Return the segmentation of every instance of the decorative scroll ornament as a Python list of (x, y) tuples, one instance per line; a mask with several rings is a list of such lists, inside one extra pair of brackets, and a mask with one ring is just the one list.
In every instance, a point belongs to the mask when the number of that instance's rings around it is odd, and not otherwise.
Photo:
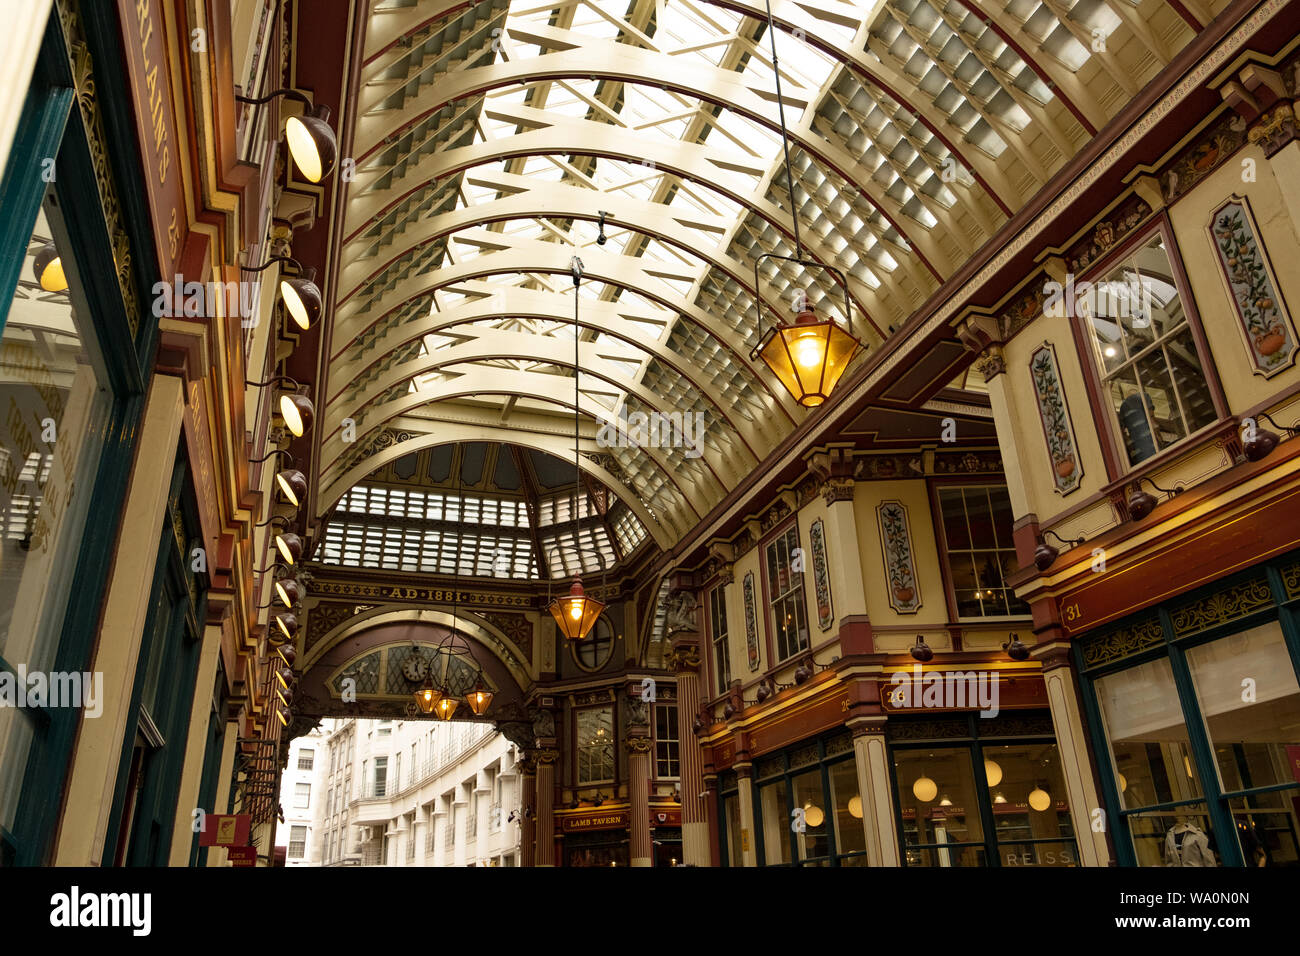
[(1030, 366), (1040, 416), (1052, 465), (1055, 490), (1064, 497), (1079, 487), (1083, 472), (1065, 394), (1060, 375), (1054, 348), (1046, 342), (1031, 355)]
[(1258, 240), (1258, 234), (1245, 197), (1233, 196), (1212, 214), (1210, 227), (1218, 259), (1229, 287), (1239, 326), (1243, 331), (1255, 373), (1267, 378), (1294, 364), (1296, 350), (1296, 337), (1264, 250)]
[(818, 624), (823, 631), (829, 629), (834, 619), (834, 615), (828, 573), (824, 525), (820, 518), (813, 522), (810, 528), (810, 541), (813, 563), (813, 576), (818, 615)]
[(754, 572), (747, 572), (743, 581), (743, 592), (748, 666), (751, 672), (757, 671), (760, 663), (755, 595)]
[(900, 501), (881, 501), (877, 509), (888, 584), (887, 590), (890, 604), (896, 612), (903, 614), (917, 613), (921, 605), (921, 596), (916, 574), (906, 508)]

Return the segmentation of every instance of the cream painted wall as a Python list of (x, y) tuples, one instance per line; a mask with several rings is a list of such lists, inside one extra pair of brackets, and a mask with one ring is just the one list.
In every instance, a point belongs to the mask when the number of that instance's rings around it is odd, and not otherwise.
[[(1088, 399), (1083, 361), (1075, 345), (1069, 317), (1063, 316), (1039, 316), (1028, 329), (1004, 346), (1008, 398), (1015, 404), (1017, 424), (1021, 430), (1022, 461), (1018, 470), (1025, 491), (1029, 513), (1036, 514), (1043, 525), (1050, 525), (1054, 516), (1097, 493), (1108, 481), (1102, 458), (1101, 441), (1110, 439), (1099, 432)], [(1073, 427), (1078, 455), (1084, 474), (1075, 489), (1063, 497), (1056, 489), (1053, 468), (1039, 411), (1030, 366), (1031, 356), (1045, 341), (1053, 345)]]
[(27, 96), (29, 86), (52, 5), (51, 0), (11, 0), (3, 5), (5, 28), (0, 34), (0, 63), (5, 63), (5, 71), (10, 80), (0, 90), (0, 171), (4, 170)]
[[(1300, 337), (1296, 311), (1300, 306), (1300, 271), (1295, 266), (1300, 254), (1300, 233), (1291, 217), (1274, 168), (1258, 145), (1249, 145), (1203, 181), (1169, 210), (1179, 250), (1230, 409), (1236, 413), (1252, 408), (1283, 389), (1300, 383), (1300, 360), (1268, 379), (1255, 371), (1210, 231), (1212, 212), (1234, 195), (1246, 197), (1258, 231), (1258, 238), (1269, 258), (1273, 274), (1291, 318), (1295, 336)], [(1253, 160), (1256, 182), (1243, 182), (1243, 160)]]
[[(854, 500), (862, 559), (862, 578), (867, 600), (868, 615), (874, 627), (905, 626), (919, 629), (946, 625), (948, 617), (945, 593), (927, 488), (924, 480), (863, 481), (857, 484)], [(890, 605), (887, 574), (877, 508), (885, 500), (899, 501), (905, 506), (921, 605), (916, 613), (900, 614)]]

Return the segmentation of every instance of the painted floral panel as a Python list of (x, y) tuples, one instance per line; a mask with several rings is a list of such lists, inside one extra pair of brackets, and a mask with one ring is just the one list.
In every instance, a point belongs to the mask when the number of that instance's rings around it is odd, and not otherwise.
[(1229, 286), (1236, 311), (1256, 372), (1267, 378), (1292, 364), (1296, 347), (1295, 332), (1278, 290), (1264, 251), (1258, 240), (1254, 222), (1245, 200), (1234, 197), (1215, 212), (1212, 218), (1212, 232), (1217, 254)]
[(921, 605), (921, 596), (916, 574), (906, 508), (900, 501), (883, 501), (877, 508), (888, 583), (887, 590), (890, 604), (897, 613), (916, 613)]
[(748, 572), (745, 576), (743, 582), (743, 592), (748, 666), (751, 672), (758, 671), (760, 663), (754, 577), (753, 572)]
[(819, 625), (822, 630), (828, 630), (834, 619), (834, 615), (828, 573), (824, 526), (823, 521), (819, 518), (813, 522), (810, 528), (810, 538), (813, 561), (813, 576)]
[(1030, 356), (1030, 367), (1041, 420), (1051, 461), (1055, 490), (1064, 497), (1079, 487), (1083, 472), (1054, 349), (1049, 343), (1045, 343)]

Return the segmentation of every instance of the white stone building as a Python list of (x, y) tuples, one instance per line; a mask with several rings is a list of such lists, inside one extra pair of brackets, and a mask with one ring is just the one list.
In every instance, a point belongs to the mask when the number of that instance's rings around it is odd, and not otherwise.
[(291, 742), (288, 761), (281, 778), (280, 807), (285, 818), (276, 826), (276, 846), (286, 848), (285, 866), (300, 866), (314, 863), (312, 848), (315, 843), (315, 820), (321, 800), (318, 785), (318, 769), (325, 746), (328, 731), (322, 726)]
[(311, 857), (319, 865), (458, 866), (519, 866), (520, 829), (517, 749), (487, 724), (410, 719), (393, 721), (347, 719), (322, 723), (328, 732), (317, 760), (317, 787), (323, 795), (317, 807)]

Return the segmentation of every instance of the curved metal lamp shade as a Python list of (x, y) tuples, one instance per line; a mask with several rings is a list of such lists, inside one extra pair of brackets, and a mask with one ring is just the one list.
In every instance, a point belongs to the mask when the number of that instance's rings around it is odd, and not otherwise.
[(805, 301), (793, 324), (782, 322), (769, 329), (757, 349), (758, 355), (799, 404), (805, 407), (816, 407), (826, 401), (852, 359), (862, 346), (854, 336), (840, 328), (832, 319), (819, 320)]
[(276, 535), (275, 542), (276, 548), (287, 564), (292, 565), (301, 557), (304, 545), (300, 536), (295, 533), (289, 532)]
[(68, 284), (59, 253), (53, 243), (48, 243), (39, 249), (34, 258), (33, 265), (34, 276), (42, 289), (48, 292), (59, 292), (68, 289)]
[(548, 607), (554, 617), (561, 632), (570, 640), (579, 640), (585, 638), (597, 620), (606, 608), (606, 604), (585, 595), (580, 578), (576, 577), (567, 596), (556, 598)]
[(294, 469), (287, 469), (277, 473), (276, 480), (277, 485), (287, 501), (295, 507), (299, 506), (307, 491), (307, 483), (305, 475), (301, 471)]
[(337, 141), (335, 133), (329, 124), (330, 110), (324, 106), (315, 106), (300, 116), (290, 117), (286, 123), (286, 136), (290, 153), (295, 163), (306, 179), (313, 183), (318, 183), (332, 171), (337, 154)]
[(286, 393), (280, 397), (280, 409), (281, 415), (290, 431), (296, 437), (301, 437), (311, 426), (314, 416), (314, 405), (306, 396), (295, 393)]
[(314, 280), (315, 269), (308, 269), (300, 276), (282, 277), (280, 281), (280, 293), (286, 308), (294, 322), (303, 330), (307, 330), (320, 315), (322, 308), (322, 298), (320, 290)]
[(275, 581), (276, 598), (288, 609), (298, 605), (302, 596), (302, 587), (296, 578), (283, 578)]

